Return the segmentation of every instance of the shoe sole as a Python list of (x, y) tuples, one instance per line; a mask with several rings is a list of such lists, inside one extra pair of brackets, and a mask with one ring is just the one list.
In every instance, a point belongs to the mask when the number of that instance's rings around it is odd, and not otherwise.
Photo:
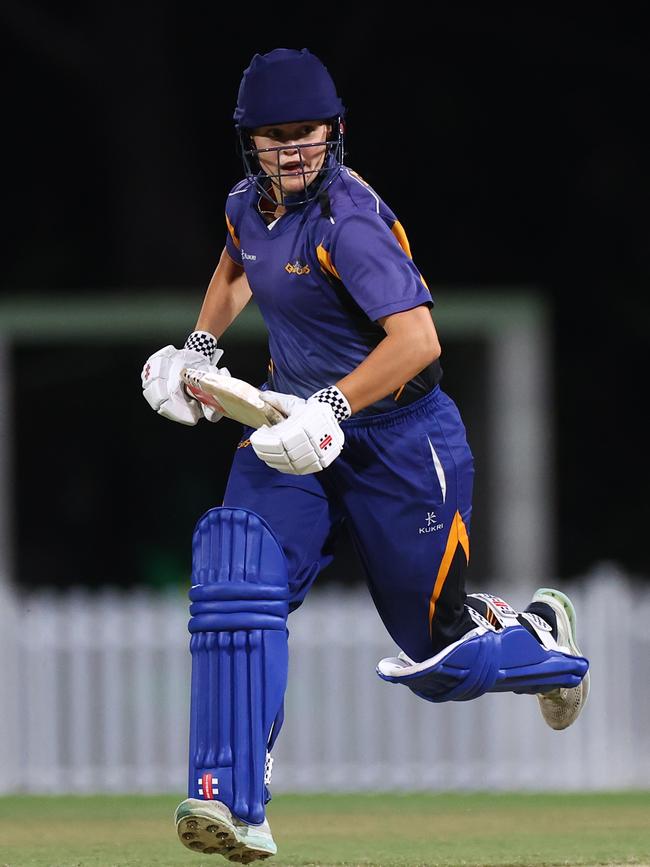
[[(574, 606), (568, 596), (558, 590), (551, 588), (540, 588), (534, 593), (532, 601), (542, 602), (549, 605), (555, 613), (557, 617), (564, 618), (568, 621), (568, 648), (573, 655), (582, 656), (576, 640), (576, 624), (577, 620)], [(586, 703), (590, 687), (590, 675), (588, 670), (579, 686), (572, 689), (581, 691), (577, 713), (565, 724), (559, 727), (553, 726), (544, 714), (544, 703), (546, 696), (541, 694), (537, 696), (545, 721), (555, 730), (562, 730), (568, 727), (576, 720)]]
[(224, 817), (217, 817), (207, 814), (202, 814), (201, 807), (196, 807), (178, 819), (176, 826), (179, 839), (184, 846), (199, 854), (218, 854), (235, 863), (247, 864), (273, 856), (277, 850), (273, 844), (274, 852), (268, 848), (268, 841), (256, 840), (254, 828), (239, 829)]

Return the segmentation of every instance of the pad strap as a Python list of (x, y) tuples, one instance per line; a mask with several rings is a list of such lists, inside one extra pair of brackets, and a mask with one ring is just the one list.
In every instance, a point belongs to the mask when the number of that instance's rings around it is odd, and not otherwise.
[(522, 617), (531, 625), (540, 644), (548, 650), (558, 650), (559, 646), (553, 637), (551, 625), (541, 617), (531, 612), (516, 612), (509, 604), (499, 597), (485, 593), (468, 594), (468, 598), (474, 598), (480, 600), (486, 605), (488, 618), (484, 617), (470, 605), (466, 605), (467, 610), (473, 620), (477, 625), (492, 631), (498, 632), (505, 628), (519, 624)]

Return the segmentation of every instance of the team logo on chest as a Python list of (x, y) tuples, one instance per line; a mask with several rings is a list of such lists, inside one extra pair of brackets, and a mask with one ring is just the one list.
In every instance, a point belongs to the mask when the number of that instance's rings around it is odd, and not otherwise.
[(301, 263), (299, 259), (296, 259), (293, 263), (289, 262), (285, 265), (285, 271), (290, 274), (295, 274), (299, 276), (311, 273), (309, 265)]

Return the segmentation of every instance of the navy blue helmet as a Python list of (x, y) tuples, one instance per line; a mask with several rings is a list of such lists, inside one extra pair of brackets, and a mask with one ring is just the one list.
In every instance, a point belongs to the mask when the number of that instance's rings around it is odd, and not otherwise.
[[(301, 50), (278, 48), (263, 55), (255, 54), (241, 80), (234, 117), (246, 176), (255, 182), (262, 195), (274, 203), (268, 182), (273, 180), (280, 194), (280, 203), (286, 205), (299, 205), (312, 200), (329, 185), (339, 172), (344, 153), (344, 133), (343, 120), (345, 109), (331, 76), (322, 61), (305, 48)], [(285, 196), (281, 183), (280, 153), (286, 146), (263, 148), (264, 152), (275, 153), (277, 170), (269, 174), (261, 170), (258, 158), (260, 150), (256, 148), (251, 137), (251, 130), (261, 126), (297, 122), (305, 120), (320, 120), (330, 125), (324, 162), (316, 178), (307, 186), (301, 149), (310, 145), (291, 145), (297, 148), (306, 187), (302, 192)]]

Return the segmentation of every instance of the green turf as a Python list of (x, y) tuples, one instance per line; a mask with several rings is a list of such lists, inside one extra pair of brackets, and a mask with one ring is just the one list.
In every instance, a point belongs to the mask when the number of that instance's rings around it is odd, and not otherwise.
[[(588, 865), (625, 864), (650, 865), (650, 792), (577, 795), (467, 794), (445, 794), (314, 796), (276, 796), (267, 810), (280, 854), (267, 865), (374, 865), (408, 867), (431, 865), (486, 865)], [(184, 867), (216, 867), (227, 862), (219, 856), (204, 857), (185, 850), (177, 840), (172, 822), (173, 811), (180, 797), (19, 797), (0, 797), (0, 867)]]

